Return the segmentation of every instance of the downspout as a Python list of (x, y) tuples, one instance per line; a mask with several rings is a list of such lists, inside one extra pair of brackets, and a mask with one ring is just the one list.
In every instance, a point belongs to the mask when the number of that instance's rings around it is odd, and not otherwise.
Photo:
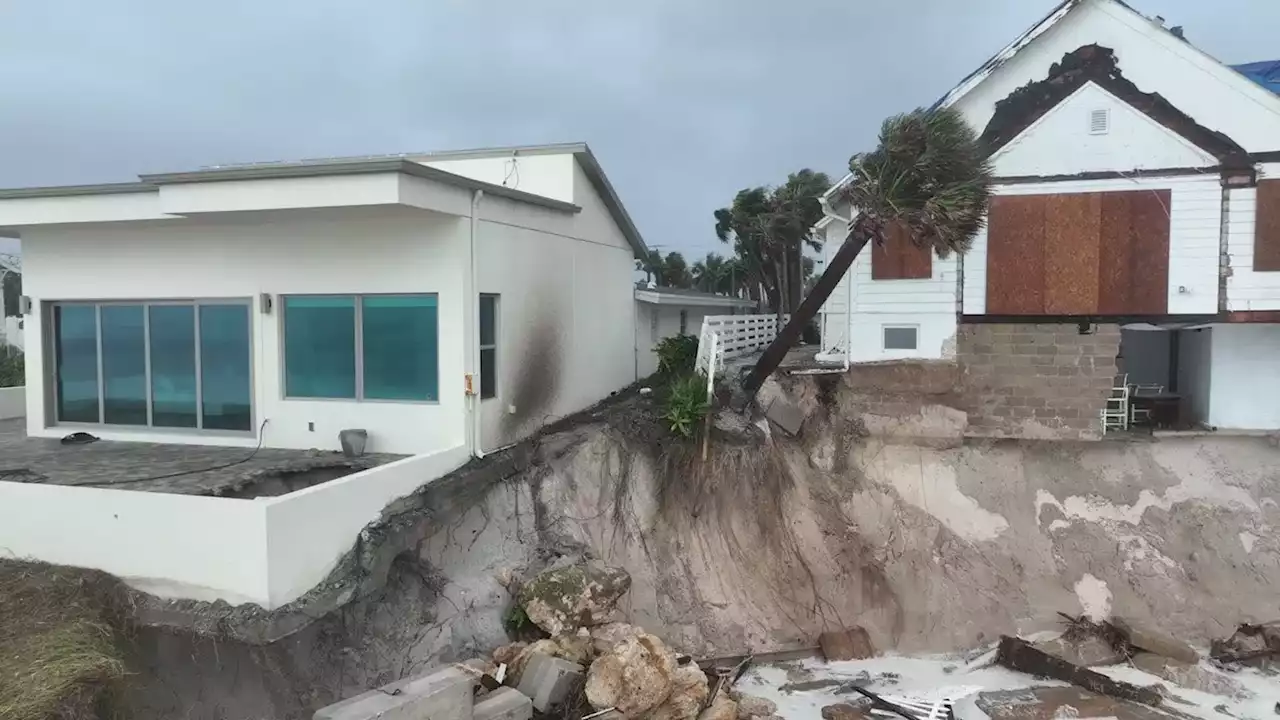
[(476, 248), (478, 229), (478, 211), (484, 194), (482, 190), (476, 189), (473, 194), (471, 206), (469, 234), (469, 288), (467, 294), (469, 309), (466, 338), (467, 346), (466, 361), (468, 378), (468, 397), (469, 429), (471, 454), (477, 458), (484, 458), (484, 453), (481, 446), (482, 428), (481, 401), (480, 390), (477, 386), (480, 379), (479, 366), (479, 332), (480, 314), (478, 284), (478, 270), (476, 256)]

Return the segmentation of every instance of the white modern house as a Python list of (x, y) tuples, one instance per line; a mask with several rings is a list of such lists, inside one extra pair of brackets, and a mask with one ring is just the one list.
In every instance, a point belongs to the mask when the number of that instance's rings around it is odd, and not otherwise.
[(683, 289), (659, 287), (637, 287), (635, 291), (636, 309), (635, 337), (637, 378), (645, 378), (658, 370), (658, 360), (655, 349), (662, 340), (680, 335), (698, 336), (706, 317), (732, 316), (750, 313), (758, 304), (752, 300)]
[(645, 251), (644, 242), (593, 154), (584, 143), (433, 154), (226, 166), (146, 176), (130, 184), (0, 190), (0, 236), (21, 239), (27, 313), (27, 433), (36, 437), (59, 437), (80, 429), (104, 439), (338, 450), (340, 430), (365, 430), (371, 452), (421, 454), (463, 446), (477, 454), (526, 436), (547, 422), (586, 407), (635, 380), (633, 259)]
[[(881, 247), (866, 249), (823, 310), (823, 351), (834, 360), (849, 351), (854, 362), (955, 357), (957, 332), (970, 323), (1117, 323), (1124, 329), (1128, 370), (1194, 396), (1194, 420), (1217, 428), (1280, 429), (1280, 160), (1280, 95), (1193, 46), (1180, 28), (1168, 28), (1118, 0), (1067, 0), (938, 101), (962, 112), (990, 151), (997, 182), (987, 228), (966, 255), (945, 258), (917, 249), (896, 233)], [(844, 241), (854, 209), (838, 201), (845, 179), (823, 197), (829, 214), (821, 224), (828, 259)]]

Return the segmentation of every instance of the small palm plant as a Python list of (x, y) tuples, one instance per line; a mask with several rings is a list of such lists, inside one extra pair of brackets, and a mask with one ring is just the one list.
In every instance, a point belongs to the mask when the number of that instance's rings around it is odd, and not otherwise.
[(942, 257), (967, 251), (975, 235), (983, 228), (991, 194), (992, 172), (987, 153), (961, 114), (952, 108), (922, 109), (887, 119), (882, 126), (878, 147), (871, 152), (854, 156), (850, 161), (851, 179), (841, 195), (857, 212), (847, 237), (808, 296), (744, 380), (743, 387), (751, 398), (798, 340), (804, 327), (811, 321), (861, 251), (871, 242), (883, 242), (888, 228), (895, 223), (907, 228), (915, 245), (930, 248)]

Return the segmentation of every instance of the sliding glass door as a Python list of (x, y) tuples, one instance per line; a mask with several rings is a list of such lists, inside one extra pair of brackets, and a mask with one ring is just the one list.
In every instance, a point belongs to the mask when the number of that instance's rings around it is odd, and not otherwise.
[(58, 422), (238, 431), (252, 430), (252, 401), (250, 305), (245, 301), (57, 303), (52, 307), (55, 410)]

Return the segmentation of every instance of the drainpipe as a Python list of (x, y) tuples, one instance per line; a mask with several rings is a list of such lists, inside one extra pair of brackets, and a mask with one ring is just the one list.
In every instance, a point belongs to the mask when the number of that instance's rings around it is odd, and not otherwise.
[(481, 402), (478, 384), (480, 379), (479, 364), (479, 330), (480, 316), (476, 251), (479, 207), (484, 194), (482, 190), (476, 189), (473, 194), (471, 206), (469, 236), (469, 288), (467, 294), (467, 301), (469, 306), (466, 338), (467, 346), (466, 360), (467, 372), (472, 379), (471, 390), (468, 396), (469, 429), (471, 453), (475, 458), (484, 458), (484, 453), (481, 446), (482, 428)]

